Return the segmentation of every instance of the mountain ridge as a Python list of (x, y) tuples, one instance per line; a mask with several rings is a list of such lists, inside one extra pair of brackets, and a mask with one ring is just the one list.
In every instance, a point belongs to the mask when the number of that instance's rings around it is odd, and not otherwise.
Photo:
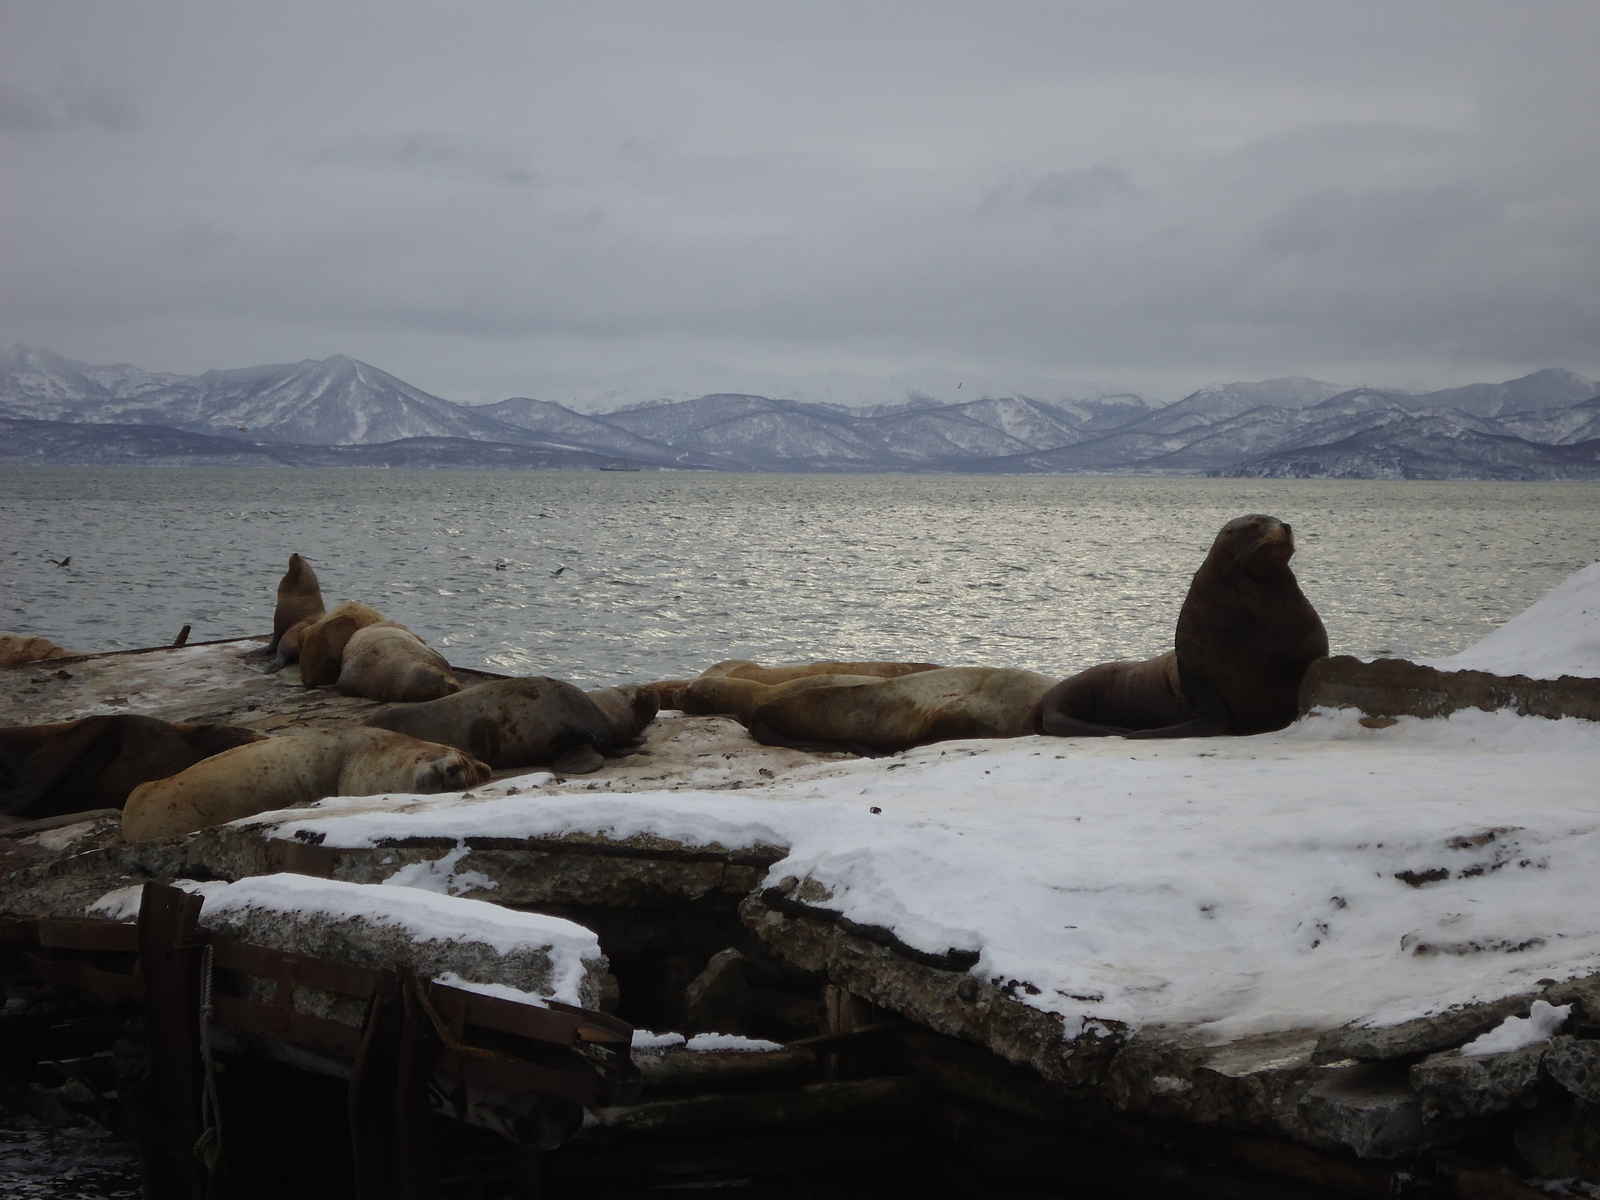
[[(350, 356), (207, 371), (195, 376), (151, 372), (127, 363), (96, 367), (28, 346), (0, 351), (0, 412), (9, 436), (27, 441), (27, 454), (0, 452), (0, 461), (108, 461), (270, 461), (300, 465), (438, 459), (440, 464), (536, 467), (542, 464), (734, 471), (1183, 474), (1373, 473), (1373, 477), (1600, 478), (1585, 447), (1600, 438), (1600, 385), (1571, 371), (1549, 367), (1512, 380), (1424, 392), (1339, 385), (1302, 377), (1208, 385), (1167, 406), (1109, 390), (1092, 399), (986, 395), (949, 402), (926, 397), (859, 407), (725, 391), (586, 414), (552, 401), (520, 396), (477, 406), (448, 401)], [(76, 433), (49, 432), (25, 423), (79, 427)], [(233, 451), (179, 434), (236, 443)]]

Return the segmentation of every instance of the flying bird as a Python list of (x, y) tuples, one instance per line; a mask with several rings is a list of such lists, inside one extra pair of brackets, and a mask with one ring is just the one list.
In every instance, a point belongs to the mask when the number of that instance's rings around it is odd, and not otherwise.
[(71, 556), (67, 555), (63, 560), (46, 559), (50, 561), (59, 568), (63, 568), (68, 567), (71, 561)]

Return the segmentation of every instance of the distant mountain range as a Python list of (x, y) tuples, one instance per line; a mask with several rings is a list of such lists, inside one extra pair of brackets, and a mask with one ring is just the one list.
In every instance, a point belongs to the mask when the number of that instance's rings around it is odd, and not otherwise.
[(1171, 405), (1155, 405), (1134, 394), (1102, 393), (1091, 399), (984, 396), (957, 402), (930, 398), (866, 407), (738, 394), (713, 394), (586, 414), (552, 402), (519, 397), (473, 407), (450, 402), (349, 357), (183, 375), (151, 373), (129, 365), (91, 366), (31, 347), (13, 347), (0, 354), (0, 465), (83, 464), (476, 467), (1032, 474), (1213, 475), (1258, 477), (1600, 479), (1600, 384), (1566, 370), (1546, 369), (1512, 381), (1421, 393), (1334, 385), (1300, 377), (1206, 387)]

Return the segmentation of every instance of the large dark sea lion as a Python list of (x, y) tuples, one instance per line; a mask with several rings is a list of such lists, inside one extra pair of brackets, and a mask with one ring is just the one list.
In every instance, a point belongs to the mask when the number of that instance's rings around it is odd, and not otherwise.
[(1284, 728), (1296, 718), (1299, 686), (1309, 663), (1329, 653), (1323, 622), (1302, 592), (1288, 563), (1295, 550), (1291, 526), (1269, 515), (1253, 514), (1232, 520), (1223, 527), (1193, 580), (1178, 619), (1174, 650), (1147, 662), (1101, 664), (1061, 682), (1042, 698), (1032, 720), (1035, 732), (1065, 736), (1169, 737), (1260, 733)]
[(601, 767), (606, 753), (627, 746), (653, 719), (657, 711), (655, 694), (645, 687), (609, 688), (587, 693), (568, 682), (546, 677), (530, 677), (489, 682), (434, 701), (386, 708), (368, 718), (364, 724), (459, 748), (497, 769), (549, 766), (566, 773), (585, 774)]
[(225, 750), (265, 739), (263, 734), (243, 727), (218, 724), (179, 724), (139, 715), (106, 715), (59, 723), (0, 729), (0, 813), (28, 820), (98, 809), (122, 807), (131, 791), (141, 783), (170, 776)]
[(135, 787), (124, 808), (121, 831), (130, 842), (171, 837), (261, 813), (334, 796), (362, 796), (382, 793), (427, 794), (460, 790), (489, 780), (490, 767), (455, 748), (426, 742), (387, 730), (356, 727), (273, 737), (210, 757), (177, 774)]
[(938, 741), (969, 738), (1007, 738), (1030, 734), (1033, 707), (1055, 682), (1049, 677), (1026, 670), (979, 667), (941, 668), (892, 678), (797, 690), (755, 709), (746, 725), (753, 737), (764, 744), (811, 748), (847, 749), (869, 754), (887, 754)]
[(338, 681), (347, 642), (361, 629), (384, 621), (384, 617), (375, 608), (356, 602), (347, 602), (339, 605), (304, 629), (300, 636), (300, 673), (303, 684), (308, 687), (333, 685)]
[(378, 622), (357, 630), (345, 645), (336, 686), (341, 693), (384, 702), (423, 702), (435, 700), (459, 691), (460, 685), (448, 662), (406, 627), (392, 622)]

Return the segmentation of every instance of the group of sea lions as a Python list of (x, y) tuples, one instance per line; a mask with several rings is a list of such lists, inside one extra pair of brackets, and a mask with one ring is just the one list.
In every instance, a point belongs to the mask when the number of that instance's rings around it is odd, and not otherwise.
[(487, 781), (494, 770), (547, 766), (568, 773), (588, 773), (634, 741), (662, 708), (733, 716), (762, 744), (885, 755), (941, 740), (1025, 735), (1159, 737), (1260, 733), (1285, 727), (1296, 717), (1298, 687), (1309, 663), (1328, 652), (1326, 631), (1288, 566), (1295, 549), (1290, 525), (1256, 513), (1228, 522), (1217, 536), (1181, 607), (1172, 651), (1145, 662), (1099, 664), (1062, 681), (1027, 670), (914, 663), (829, 661), (768, 668), (746, 660), (721, 661), (696, 679), (588, 690), (548, 677), (502, 679), (463, 688), (446, 661), (409, 630), (358, 602), (326, 609), (315, 572), (301, 555), (292, 555), (277, 596), (268, 670), (298, 661), (303, 683), (390, 703), (356, 727), (268, 737), (240, 726), (175, 724), (137, 716), (95, 717), (52, 725), (0, 729), (0, 813), (35, 818), (99, 807), (123, 807), (123, 832), (131, 840), (157, 839), (328, 796), (456, 791)]
[(841, 748), (869, 754), (893, 753), (932, 742), (962, 738), (1002, 738), (1036, 734), (1146, 738), (1259, 733), (1283, 728), (1296, 718), (1299, 685), (1309, 664), (1329, 651), (1324, 625), (1287, 565), (1295, 550), (1291, 526), (1271, 516), (1252, 514), (1228, 522), (1219, 532), (1181, 607), (1172, 650), (1145, 662), (1099, 664), (1060, 682), (1034, 672), (1003, 668), (945, 667), (924, 663), (822, 663), (770, 671), (741, 660), (717, 664), (695, 680), (656, 685), (684, 711), (733, 715), (761, 743), (809, 749)]

